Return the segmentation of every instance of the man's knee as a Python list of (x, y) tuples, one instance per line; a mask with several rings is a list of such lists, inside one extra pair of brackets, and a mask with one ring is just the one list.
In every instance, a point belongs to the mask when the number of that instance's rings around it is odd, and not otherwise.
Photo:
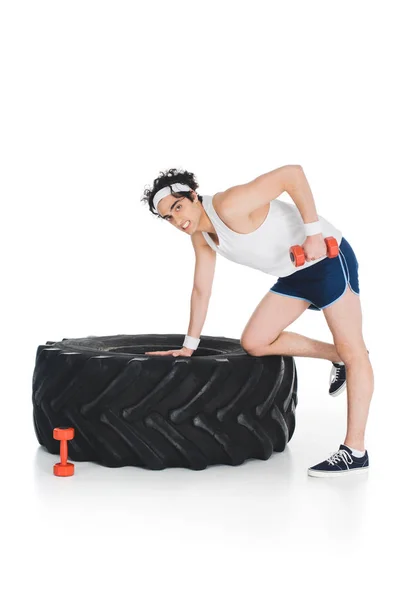
[(261, 339), (258, 337), (251, 336), (243, 333), (240, 339), (240, 343), (243, 349), (249, 354), (255, 356), (262, 356), (268, 354), (268, 349), (272, 344), (279, 336), (274, 337), (274, 335), (266, 336)]
[(341, 359), (345, 364), (347, 366), (362, 359), (369, 359), (368, 351), (365, 344), (363, 340), (357, 342), (339, 341), (335, 341), (335, 348)]

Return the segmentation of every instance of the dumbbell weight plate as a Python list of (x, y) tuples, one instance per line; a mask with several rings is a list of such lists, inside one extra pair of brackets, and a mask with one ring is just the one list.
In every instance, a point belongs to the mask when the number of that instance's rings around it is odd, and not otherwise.
[(63, 477), (70, 476), (74, 475), (74, 464), (72, 463), (65, 463), (67, 464), (63, 465), (60, 463), (56, 463), (55, 465), (54, 463), (53, 471), (54, 475)]
[(65, 440), (69, 441), (73, 439), (74, 437), (75, 432), (74, 428), (68, 427), (58, 427), (53, 429), (53, 438), (60, 441)]

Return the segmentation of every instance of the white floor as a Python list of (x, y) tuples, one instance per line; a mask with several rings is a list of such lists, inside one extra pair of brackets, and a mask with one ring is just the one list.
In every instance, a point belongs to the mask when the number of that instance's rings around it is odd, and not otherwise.
[(75, 476), (57, 479), (51, 472), (57, 458), (39, 447), (34, 436), (29, 403), (30, 378), (23, 383), (25, 397), (14, 398), (20, 425), (3, 431), (3, 443), (8, 443), (8, 451), (3, 450), (3, 521), (2, 528), (3, 568), (2, 585), (9, 588), (7, 599), (22, 597), (28, 590), (33, 598), (86, 598), (89, 593), (101, 598), (109, 598), (117, 593), (141, 599), (167, 597), (178, 599), (264, 597), (272, 592), (286, 597), (305, 591), (309, 598), (337, 598), (357, 594), (372, 598), (378, 591), (384, 598), (394, 598), (393, 586), (397, 579), (399, 519), (398, 470), (396, 463), (389, 463), (386, 449), (393, 453), (397, 450), (398, 423), (391, 419), (390, 403), (399, 403), (399, 397), (388, 398), (381, 384), (387, 364), (384, 355), (374, 361), (376, 388), (371, 407), (366, 440), (371, 462), (369, 473), (332, 479), (312, 478), (306, 475), (308, 467), (324, 459), (343, 441), (345, 431), (346, 393), (332, 399), (327, 392), (330, 364), (323, 360), (296, 359), (299, 376), (299, 399), (296, 430), (286, 450), (273, 455), (268, 461), (251, 460), (239, 467), (215, 466), (198, 472), (182, 469), (151, 471), (130, 467), (111, 469), (88, 463), (75, 463)]

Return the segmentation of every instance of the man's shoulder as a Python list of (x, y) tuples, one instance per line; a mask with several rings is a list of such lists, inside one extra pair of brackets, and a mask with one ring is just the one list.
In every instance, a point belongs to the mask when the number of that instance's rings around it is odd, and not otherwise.
[(194, 248), (198, 248), (206, 246), (208, 246), (208, 244), (204, 236), (202, 231), (195, 231), (190, 237)]

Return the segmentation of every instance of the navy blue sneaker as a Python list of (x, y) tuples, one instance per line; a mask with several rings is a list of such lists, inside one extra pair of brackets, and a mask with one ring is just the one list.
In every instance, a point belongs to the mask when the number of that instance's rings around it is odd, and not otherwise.
[(329, 394), (332, 396), (337, 396), (341, 393), (346, 389), (346, 369), (344, 363), (340, 362), (339, 363), (333, 362), (331, 371), (330, 376), (330, 381)]
[(350, 448), (343, 444), (341, 444), (339, 450), (331, 455), (328, 459), (308, 469), (308, 475), (319, 477), (327, 477), (336, 476), (353, 473), (359, 473), (368, 471), (369, 467), (369, 460), (368, 453), (366, 450), (363, 456), (359, 458), (354, 455), (353, 454)]

